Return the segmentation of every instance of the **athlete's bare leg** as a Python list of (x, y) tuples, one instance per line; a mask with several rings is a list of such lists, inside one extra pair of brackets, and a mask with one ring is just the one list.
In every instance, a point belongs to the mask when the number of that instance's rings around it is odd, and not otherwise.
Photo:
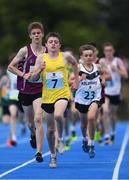
[(36, 129), (36, 138), (37, 148), (37, 152), (42, 152), (43, 138), (44, 134), (43, 129), (43, 120), (42, 122), (43, 116), (43, 111), (41, 107), (41, 98), (39, 98), (33, 101), (34, 116), (34, 120)]

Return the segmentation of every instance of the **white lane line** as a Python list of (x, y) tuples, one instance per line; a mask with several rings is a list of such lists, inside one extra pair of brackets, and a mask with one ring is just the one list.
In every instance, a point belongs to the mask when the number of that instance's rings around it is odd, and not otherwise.
[[(34, 162), (35, 160), (35, 158), (33, 158), (33, 159), (26, 162), (16, 167), (5, 172), (1, 174), (0, 173), (0, 178), (1, 178), (6, 175), (21, 168), (25, 166)], [(43, 157), (47, 156), (51, 153), (49, 151), (44, 154), (43, 153)]]
[(116, 165), (114, 169), (114, 174), (113, 172), (112, 180), (118, 180), (120, 166), (123, 159), (123, 158), (126, 148), (129, 138), (129, 126), (128, 126), (125, 133), (123, 141), (122, 146), (120, 150), (120, 151)]
[[(6, 175), (19, 169), (25, 166), (34, 162), (35, 160), (35, 158), (33, 158), (33, 159), (26, 162), (16, 167), (5, 172), (1, 174), (0, 173), (0, 178), (1, 178)], [(71, 144), (73, 144), (81, 140), (82, 138), (83, 137), (79, 136), (77, 141), (75, 142), (71, 142)], [(46, 152), (44, 155), (43, 153), (43, 157), (50, 155), (50, 151)]]

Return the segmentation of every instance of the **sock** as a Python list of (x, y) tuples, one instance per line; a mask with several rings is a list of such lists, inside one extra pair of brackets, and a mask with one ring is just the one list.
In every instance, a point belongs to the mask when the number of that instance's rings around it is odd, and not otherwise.
[(75, 126), (72, 125), (70, 129), (72, 130), (70, 131), (75, 131)]
[(15, 141), (16, 141), (16, 135), (13, 134), (12, 136), (12, 140)]
[(83, 138), (84, 141), (88, 141), (88, 136), (84, 137)]
[(65, 137), (66, 141), (70, 139), (70, 136), (67, 136)]
[(51, 159), (53, 156), (55, 158), (56, 157), (56, 153), (52, 153), (51, 155)]
[(63, 141), (63, 137), (59, 138), (58, 137), (58, 141)]
[(105, 134), (104, 137), (105, 139), (110, 137), (110, 135), (109, 134)]
[(94, 140), (89, 139), (88, 142), (89, 147), (90, 146), (94, 146)]

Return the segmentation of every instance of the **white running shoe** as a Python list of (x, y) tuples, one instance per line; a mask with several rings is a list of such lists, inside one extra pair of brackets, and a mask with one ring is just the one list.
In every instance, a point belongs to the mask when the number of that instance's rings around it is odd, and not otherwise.
[(65, 150), (65, 146), (64, 145), (63, 140), (58, 140), (57, 151), (61, 154), (63, 154)]
[(56, 159), (56, 155), (53, 156), (52, 154), (51, 157), (49, 165), (50, 168), (56, 168), (57, 166)]

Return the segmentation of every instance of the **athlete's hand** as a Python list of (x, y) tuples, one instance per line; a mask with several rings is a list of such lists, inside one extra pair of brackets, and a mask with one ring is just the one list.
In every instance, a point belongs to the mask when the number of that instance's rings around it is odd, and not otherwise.
[(29, 80), (31, 78), (31, 74), (33, 73), (29, 72), (27, 74), (26, 72), (23, 76), (23, 77), (25, 80)]
[(114, 65), (112, 64), (111, 67), (112, 71), (115, 71), (113, 72), (118, 71), (118, 68)]
[(40, 61), (39, 66), (40, 72), (44, 70), (46, 66), (46, 65), (45, 61)]

